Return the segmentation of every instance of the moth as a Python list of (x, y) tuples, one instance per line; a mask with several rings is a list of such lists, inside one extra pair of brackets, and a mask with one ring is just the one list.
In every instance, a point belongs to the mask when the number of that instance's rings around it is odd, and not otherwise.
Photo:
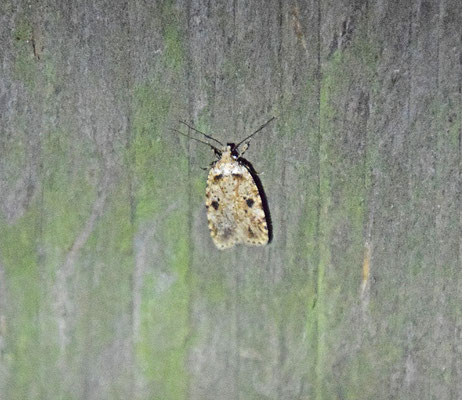
[[(228, 249), (240, 244), (259, 246), (268, 244), (272, 238), (272, 225), (267, 200), (260, 180), (251, 163), (242, 157), (249, 145), (251, 138), (276, 118), (274, 116), (255, 131), (237, 144), (231, 143), (224, 145), (219, 141), (211, 136), (199, 131), (184, 121), (179, 121), (190, 129), (219, 144), (219, 148), (206, 141), (194, 138), (179, 131), (175, 131), (189, 138), (208, 145), (213, 149), (217, 159), (211, 164), (208, 176), (205, 197), (205, 206), (207, 210), (208, 225), (212, 239), (218, 249)], [(243, 144), (241, 152), (238, 148)]]

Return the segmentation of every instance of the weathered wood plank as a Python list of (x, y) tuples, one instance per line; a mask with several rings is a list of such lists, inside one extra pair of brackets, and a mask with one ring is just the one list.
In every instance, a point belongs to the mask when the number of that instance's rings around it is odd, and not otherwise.
[[(461, 335), (461, 152), (462, 6), (458, 0), (410, 1), (325, 0), (248, 2), (228, 1), (84, 2), (66, 5), (48, 0), (40, 3), (4, 1), (0, 5), (0, 282), (0, 397), (10, 399), (36, 398), (281, 399), (462, 398)], [(217, 251), (209, 236), (203, 202), (207, 165), (215, 158), (209, 148), (171, 132), (181, 117), (224, 142), (238, 141), (274, 114), (277, 120), (253, 139), (246, 156), (260, 173), (273, 219), (274, 239), (268, 247)]]

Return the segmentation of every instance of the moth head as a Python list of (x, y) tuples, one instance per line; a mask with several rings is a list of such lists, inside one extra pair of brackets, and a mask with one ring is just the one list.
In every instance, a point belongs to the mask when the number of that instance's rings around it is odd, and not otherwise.
[(230, 152), (231, 156), (235, 159), (239, 158), (239, 154), (238, 147), (235, 143), (227, 143), (226, 150)]

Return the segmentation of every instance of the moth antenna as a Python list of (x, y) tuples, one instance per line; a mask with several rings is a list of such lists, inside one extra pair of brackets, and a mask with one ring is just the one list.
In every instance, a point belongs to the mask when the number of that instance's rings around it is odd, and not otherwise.
[(220, 155), (222, 154), (222, 151), (216, 147), (209, 143), (196, 138), (190, 136), (174, 128), (172, 128), (170, 129), (177, 133), (188, 138), (199, 142), (207, 145), (211, 147), (214, 151)]
[(179, 122), (185, 125), (196, 132), (201, 134), (205, 137), (216, 142), (222, 146), (223, 147), (224, 145), (219, 141), (211, 136), (208, 135), (198, 130), (192, 126), (185, 122), (181, 120), (179, 120)]
[(246, 141), (252, 137), (257, 133), (260, 131), (276, 118), (274, 116), (262, 125), (255, 131), (250, 135), (238, 143), (235, 147), (237, 149), (242, 143)]

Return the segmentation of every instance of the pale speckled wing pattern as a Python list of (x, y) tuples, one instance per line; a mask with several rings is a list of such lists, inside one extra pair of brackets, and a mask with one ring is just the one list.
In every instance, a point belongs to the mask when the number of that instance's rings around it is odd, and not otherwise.
[(230, 248), (239, 243), (250, 245), (264, 245), (268, 243), (269, 239), (268, 227), (262, 202), (257, 186), (249, 170), (232, 156), (229, 147), (222, 154), (221, 158), (214, 164), (208, 175), (206, 194), (206, 203), (208, 223), (212, 239), (219, 249)]

